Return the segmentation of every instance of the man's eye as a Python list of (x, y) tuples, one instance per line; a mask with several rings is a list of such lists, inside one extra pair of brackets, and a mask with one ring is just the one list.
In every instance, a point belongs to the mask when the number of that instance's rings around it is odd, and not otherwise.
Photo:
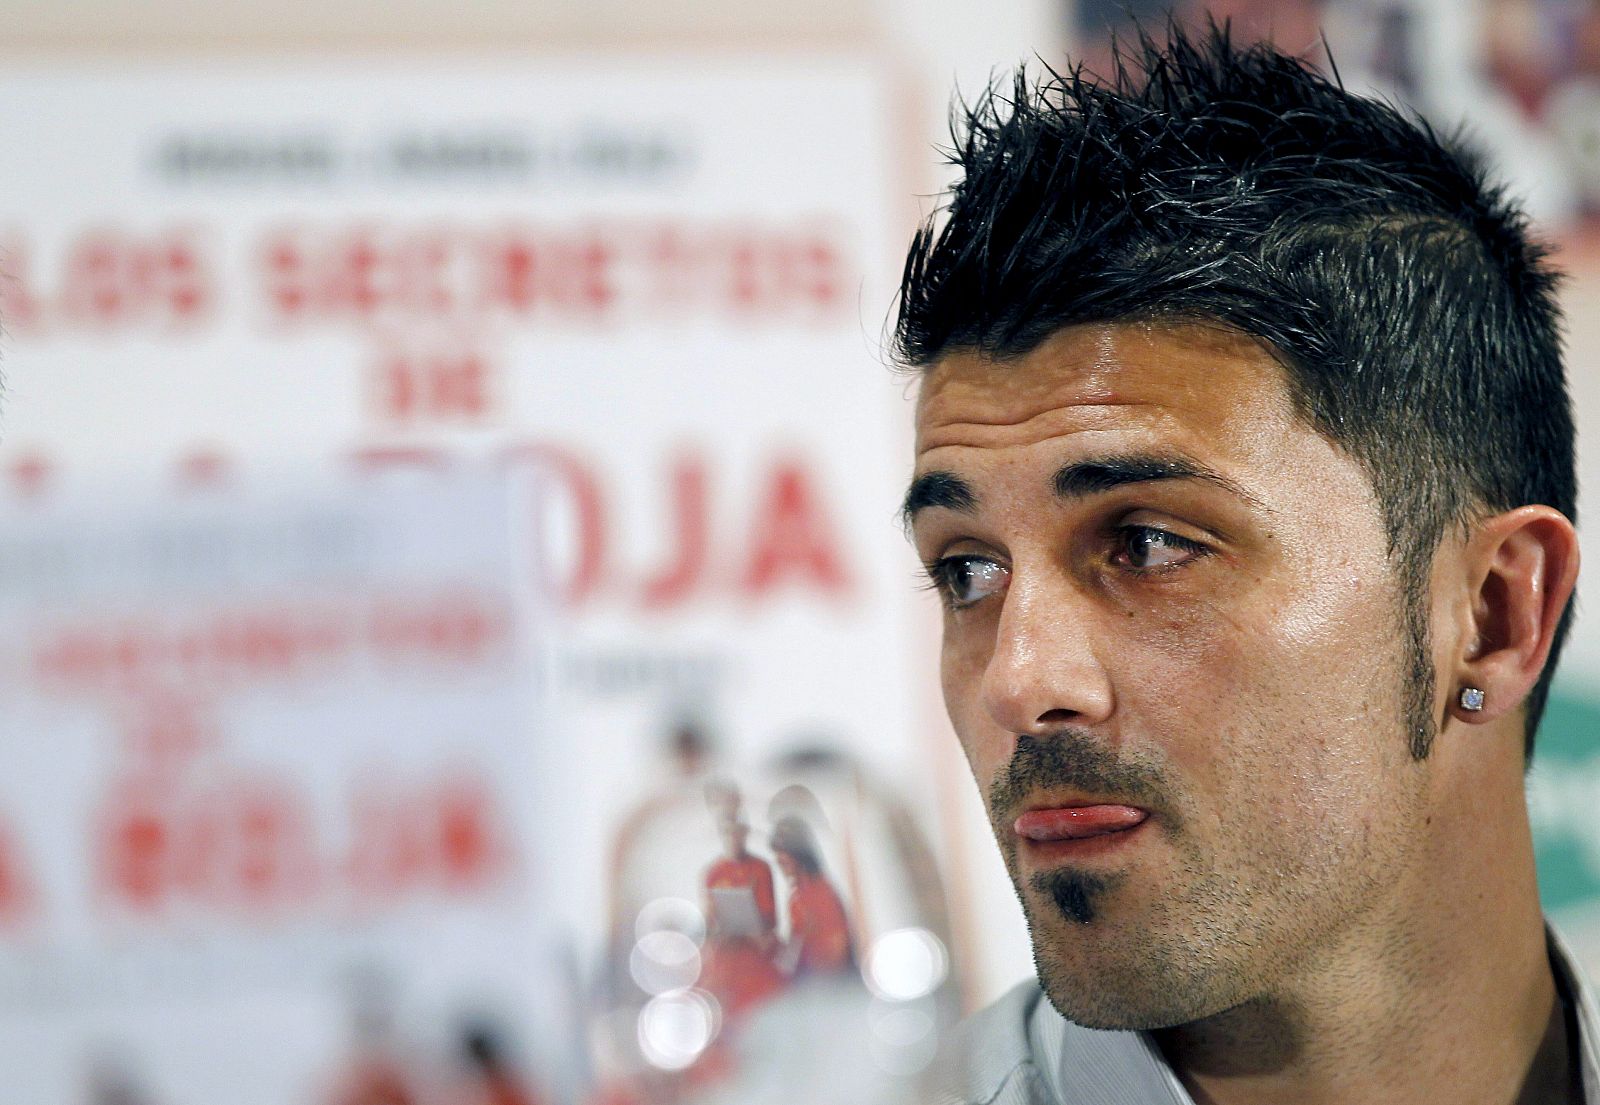
[(982, 557), (965, 555), (941, 558), (928, 565), (928, 571), (933, 587), (938, 590), (948, 606), (959, 609), (971, 605), (1004, 589), (1009, 572), (998, 563)]
[(1156, 570), (1180, 565), (1208, 553), (1206, 547), (1197, 542), (1156, 527), (1134, 525), (1121, 528), (1118, 532), (1119, 536), (1117, 552), (1114, 560), (1134, 570)]

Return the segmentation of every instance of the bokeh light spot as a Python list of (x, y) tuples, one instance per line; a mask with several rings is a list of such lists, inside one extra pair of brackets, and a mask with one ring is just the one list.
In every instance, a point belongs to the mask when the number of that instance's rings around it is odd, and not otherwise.
[(647, 933), (639, 939), (630, 953), (629, 964), (630, 975), (643, 991), (654, 995), (660, 995), (690, 986), (698, 979), (702, 965), (698, 946), (687, 936), (680, 932), (666, 930)]
[(650, 1063), (663, 1070), (683, 1070), (694, 1063), (716, 1035), (719, 1018), (715, 1003), (699, 991), (684, 990), (658, 996), (645, 1005), (638, 1018), (638, 1038), (642, 1052)]
[(925, 928), (911, 927), (893, 930), (882, 935), (873, 943), (868, 954), (865, 975), (868, 986), (877, 997), (889, 1001), (912, 1001), (930, 994), (944, 982), (948, 973), (948, 957), (943, 941)]

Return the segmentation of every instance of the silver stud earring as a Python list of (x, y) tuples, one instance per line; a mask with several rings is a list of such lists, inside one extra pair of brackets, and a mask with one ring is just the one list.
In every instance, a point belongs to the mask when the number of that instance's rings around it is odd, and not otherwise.
[(1485, 692), (1481, 689), (1469, 686), (1461, 689), (1459, 696), (1459, 705), (1463, 710), (1471, 712), (1481, 711), (1485, 703)]

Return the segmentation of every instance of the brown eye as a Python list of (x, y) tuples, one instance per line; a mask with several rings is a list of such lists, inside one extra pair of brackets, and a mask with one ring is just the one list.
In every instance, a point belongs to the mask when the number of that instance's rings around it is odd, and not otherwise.
[(960, 608), (969, 606), (1004, 589), (1009, 575), (1007, 569), (994, 561), (979, 556), (953, 556), (940, 559), (929, 566), (929, 573), (933, 583), (951, 608)]
[(1121, 530), (1121, 548), (1117, 558), (1135, 570), (1159, 569), (1183, 564), (1205, 553), (1206, 549), (1198, 543), (1163, 529), (1147, 526), (1128, 526)]

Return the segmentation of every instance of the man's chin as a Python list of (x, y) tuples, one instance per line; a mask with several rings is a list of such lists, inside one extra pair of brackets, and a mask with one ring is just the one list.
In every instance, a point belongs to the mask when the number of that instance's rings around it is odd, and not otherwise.
[(1041, 971), (1039, 979), (1046, 998), (1062, 1017), (1082, 1027), (1100, 1030), (1131, 1031), (1150, 1031), (1187, 1023), (1198, 1018), (1186, 1016), (1169, 1009), (1152, 1008), (1126, 995), (1088, 989), (1050, 979)]
[(1194, 1022), (1218, 1011), (1208, 995), (1171, 982), (1169, 973), (1159, 970), (1130, 970), (1120, 965), (1090, 968), (1061, 962), (1035, 945), (1035, 967), (1040, 985), (1052, 1006), (1065, 1018), (1086, 1028), (1110, 1030), (1156, 1030)]
[(1062, 1016), (1089, 1029), (1152, 1030), (1193, 1022), (1226, 1007), (1227, 1002), (1218, 1002), (1216, 979), (1207, 977), (1197, 954), (1162, 947), (1144, 916), (1135, 923), (1124, 916), (1127, 906), (1107, 879), (1078, 877), (1048, 881), (1035, 878), (1023, 899), (1039, 982), (1050, 1002)]

